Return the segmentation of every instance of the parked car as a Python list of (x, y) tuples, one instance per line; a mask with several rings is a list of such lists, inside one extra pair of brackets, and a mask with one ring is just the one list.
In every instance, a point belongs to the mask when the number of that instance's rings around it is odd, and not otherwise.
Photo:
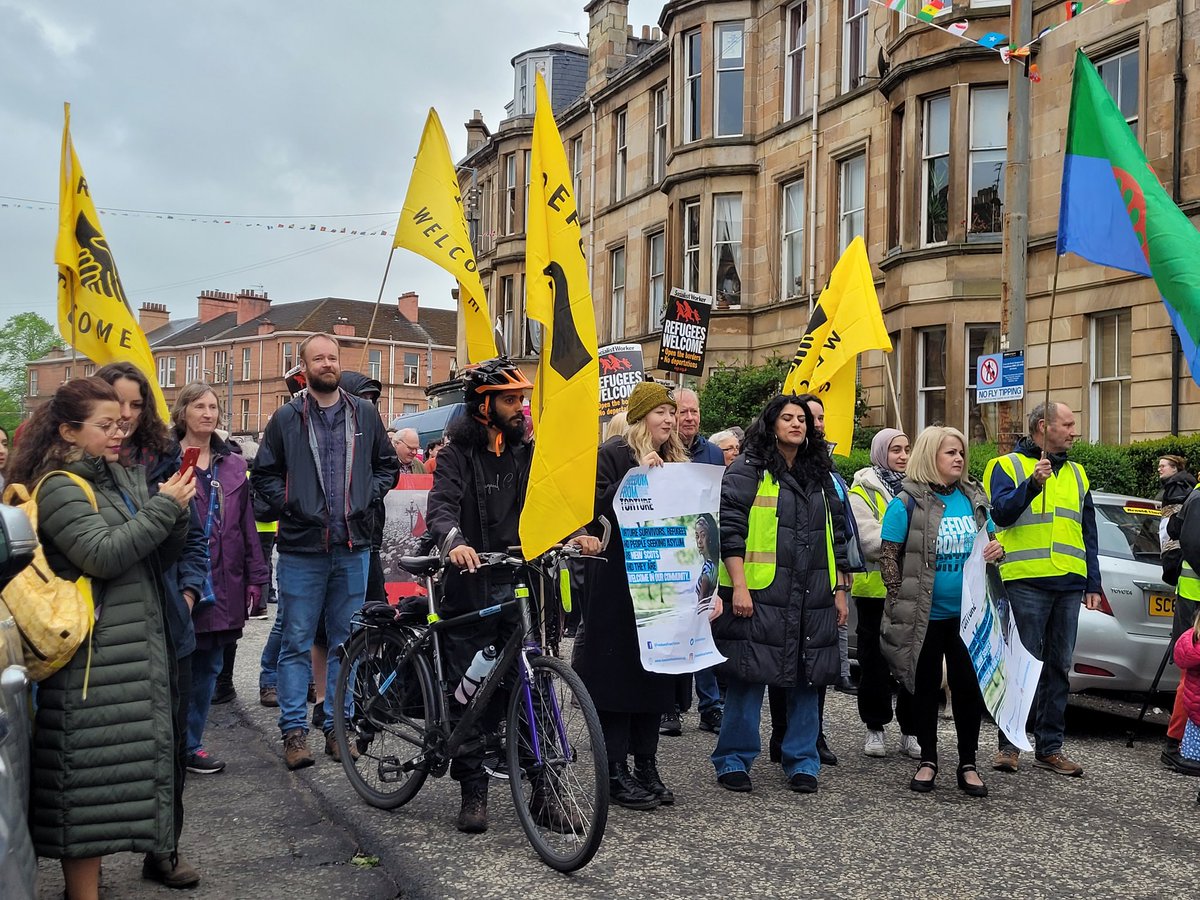
[[(16, 624), (4, 603), (0, 599), (0, 887), (0, 892), (6, 900), (31, 900), (35, 895), (36, 860), (27, 824), (30, 783), (31, 717), (31, 695)], [(15, 507), (0, 506), (0, 589), (31, 560), (36, 540), (27, 517)]]
[[(1169, 643), (1173, 617), (1174, 589), (1162, 582), (1159, 537), (1160, 512), (1158, 502), (1112, 493), (1092, 492), (1096, 515), (1103, 601), (1100, 610), (1081, 609), (1070, 679), (1072, 692), (1094, 689), (1141, 692), (1148, 690)], [(1179, 682), (1179, 671), (1168, 664), (1159, 683), (1159, 690), (1173, 691)], [(852, 602), (848, 621), (851, 656), (855, 656), (857, 614)]]

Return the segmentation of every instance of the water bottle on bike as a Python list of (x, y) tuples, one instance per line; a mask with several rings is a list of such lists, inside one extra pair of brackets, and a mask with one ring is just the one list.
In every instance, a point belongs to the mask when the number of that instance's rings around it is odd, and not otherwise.
[(471, 663), (455, 691), (454, 696), (459, 703), (464, 705), (469, 703), (481, 684), (496, 665), (499, 657), (499, 650), (493, 645), (489, 645), (476, 653)]

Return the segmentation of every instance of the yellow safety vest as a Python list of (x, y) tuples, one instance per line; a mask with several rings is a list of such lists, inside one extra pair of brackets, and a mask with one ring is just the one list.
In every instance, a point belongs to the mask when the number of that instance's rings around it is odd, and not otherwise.
[[(1200, 602), (1200, 578), (1195, 571), (1186, 561), (1182, 562), (1180, 575), (1176, 586), (1178, 597), (1185, 599)], [(1200, 490), (1199, 484), (1195, 490)]]
[[(1036, 496), (1012, 526), (997, 531), (996, 536), (1006, 552), (999, 568), (1004, 581), (1057, 576), (1068, 573), (1087, 577), (1087, 565), (1083, 531), (1083, 502), (1090, 487), (1086, 472), (1077, 464), (1067, 461), (1044, 485), (1040, 496)], [(1012, 453), (992, 460), (985, 469), (984, 481), (990, 495), (994, 467), (999, 466), (1018, 487), (1031, 476), (1037, 461), (1023, 454)]]
[[(753, 590), (765, 589), (774, 581), (776, 573), (778, 530), (778, 507), (779, 486), (770, 473), (764, 471), (749, 513), (744, 564), (744, 571), (747, 588)], [(833, 541), (831, 516), (825, 499), (826, 537), (827, 558), (831, 590), (836, 586), (837, 569)], [(719, 585), (732, 587), (732, 582), (723, 563), (719, 567)]]
[[(886, 588), (883, 581), (881, 572), (876, 569), (872, 571), (854, 574), (852, 588), (852, 596), (872, 598), (886, 598)], [(861, 484), (856, 484), (851, 489), (851, 493), (856, 494), (863, 498), (871, 509), (877, 522), (881, 522), (888, 503), (884, 495), (880, 492), (874, 489), (869, 490)]]
[(260, 533), (272, 533), (277, 532), (278, 524), (277, 520), (269, 522), (263, 522), (256, 520), (256, 530)]

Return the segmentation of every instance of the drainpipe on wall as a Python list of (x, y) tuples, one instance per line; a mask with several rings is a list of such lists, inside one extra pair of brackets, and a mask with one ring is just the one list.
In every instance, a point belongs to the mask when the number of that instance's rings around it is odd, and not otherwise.
[(594, 294), (595, 289), (593, 276), (595, 255), (595, 234), (596, 230), (594, 218), (597, 163), (597, 154), (596, 107), (593, 99), (589, 97), (589, 103), (591, 126), (591, 141), (589, 191), (589, 208), (588, 215), (589, 229), (588, 274), (589, 290)]
[(808, 303), (810, 313), (814, 304), (816, 272), (816, 183), (817, 179), (819, 86), (821, 50), (821, 11), (818, 7), (816, 11), (816, 21), (814, 33), (813, 76), (810, 161), (806, 179), (806, 200), (808, 204), (808, 274), (807, 281)]
[[(1178, 205), (1181, 201), (1183, 117), (1186, 94), (1186, 77), (1184, 73), (1183, 44), (1184, 0), (1175, 0), (1175, 18), (1177, 26), (1174, 75), (1173, 147), (1172, 160), (1172, 199)], [(1180, 426), (1180, 386), (1182, 355), (1180, 339), (1173, 327), (1171, 337), (1171, 391), (1170, 410), (1171, 434), (1178, 435)]]

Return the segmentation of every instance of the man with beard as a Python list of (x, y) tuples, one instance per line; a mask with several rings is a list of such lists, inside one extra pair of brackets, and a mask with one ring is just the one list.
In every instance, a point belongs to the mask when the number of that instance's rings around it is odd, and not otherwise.
[[(519, 522), (527, 488), (532, 450), (525, 440), (524, 396), (532, 386), (520, 369), (503, 356), (467, 369), (461, 377), (465, 388), (464, 411), (453, 419), (445, 432), (449, 442), (439, 453), (426, 518), (429, 534), (440, 545), (454, 528), (459, 532), (447, 555), (459, 570), (448, 569), (439, 614), (445, 619), (494, 606), (514, 598), (514, 570), (480, 568), (479, 552), (496, 552), (520, 545)], [(519, 614), (512, 608), (504, 614), (490, 616), (443, 633), (441, 643), (448, 684), (459, 683), (476, 653), (490, 645), (500, 650), (519, 623)], [(484, 753), (481, 749), (452, 760), (450, 776), (460, 782), (462, 803), (455, 827), (466, 833), (480, 833), (487, 829), (488, 776), (483, 767)], [(484, 715), (484, 727), (493, 727), (503, 714), (506, 698), (496, 695)], [(535, 794), (535, 815), (566, 820), (566, 814), (546, 797), (540, 807)], [(599, 551), (599, 540), (582, 534), (571, 537), (587, 554)]]
[[(277, 693), (285, 763), (290, 770), (312, 765), (315, 760), (307, 745), (306, 699), (309, 681), (311, 651), (319, 619), (323, 617), (329, 646), (336, 647), (348, 638), (351, 617), (365, 599), (374, 510), (397, 481), (398, 461), (374, 405), (340, 388), (339, 344), (329, 334), (317, 333), (300, 343), (299, 354), (308, 390), (280, 408), (270, 419), (257, 457), (253, 490), (278, 519), (277, 545), (279, 553), (277, 575), (282, 633), (277, 680)], [(338, 760), (337, 744), (332, 735), (331, 703), (338, 673), (338, 659), (330, 657), (326, 671), (325, 752)]]

